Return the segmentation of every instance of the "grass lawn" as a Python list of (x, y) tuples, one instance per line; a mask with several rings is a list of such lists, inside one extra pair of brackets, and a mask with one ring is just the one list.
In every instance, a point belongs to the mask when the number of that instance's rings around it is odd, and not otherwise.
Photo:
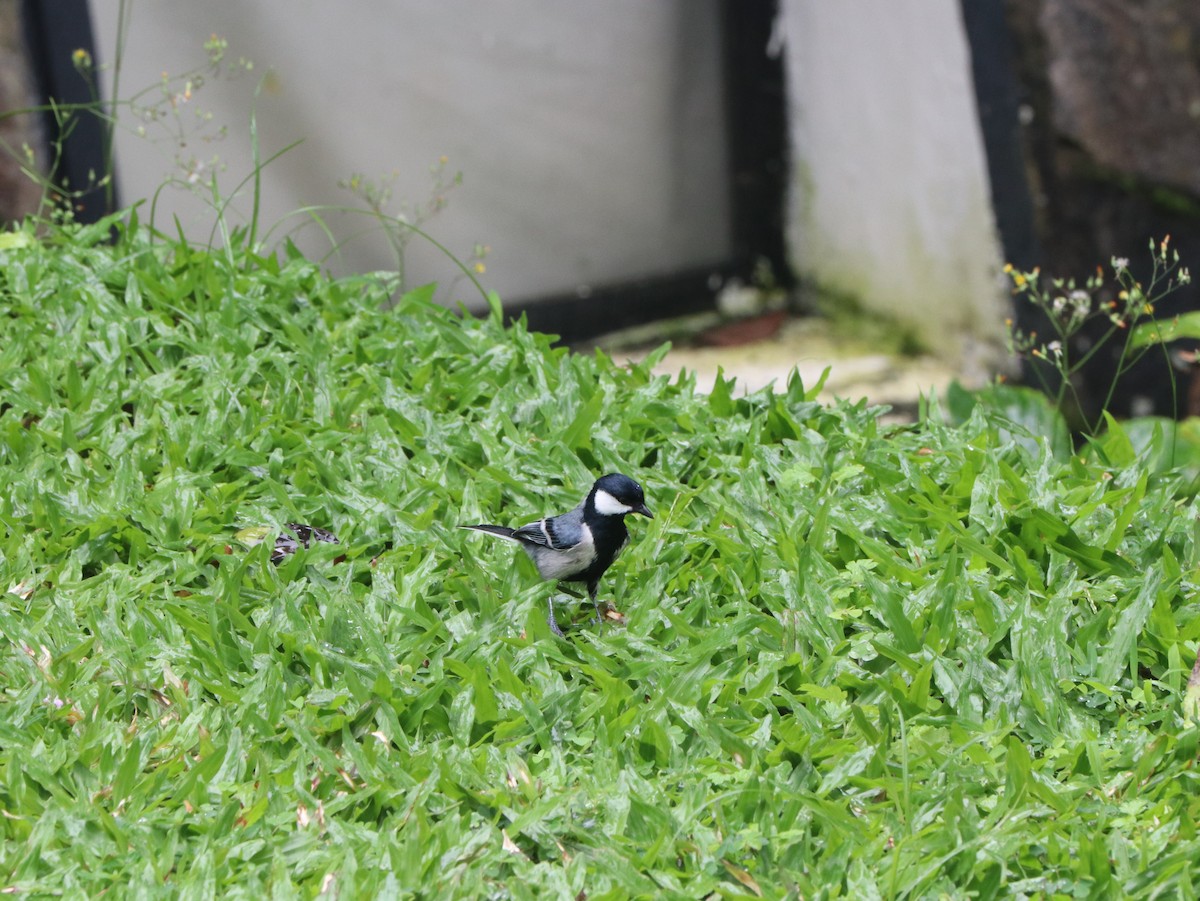
[[(1081, 455), (1021, 430), (981, 401), (956, 425), (933, 413), (920, 426), (884, 431), (866, 404), (819, 405), (799, 382), (739, 398), (721, 381), (710, 396), (598, 356), (574, 356), (498, 318), (459, 320), (416, 290), (386, 312), (387, 282), (372, 276), (332, 282), (301, 256), (200, 250), (129, 227), (111, 245), (107, 224), (10, 242), (0, 254), (0, 885), (20, 896), (652, 898), (1197, 897), (1200, 729), (1183, 714), (1184, 691), (1200, 637), (1195, 575), (1200, 556), (1196, 503), (1184, 482), (1114, 431), (1103, 448)], [(642, 481), (656, 520), (631, 519), (632, 543), (601, 585), (627, 624), (578, 627), (558, 641), (544, 623), (552, 589), (511, 546), (456, 529), (458, 523), (520, 523), (574, 505), (597, 475), (616, 469)], [(241, 530), (291, 522), (332, 529), (339, 538), (270, 565), (271, 541), (244, 547)]]

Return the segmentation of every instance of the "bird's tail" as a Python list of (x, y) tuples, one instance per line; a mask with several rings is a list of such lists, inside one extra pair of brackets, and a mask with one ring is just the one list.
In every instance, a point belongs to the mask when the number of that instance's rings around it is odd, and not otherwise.
[(514, 536), (515, 529), (495, 525), (480, 524), (476, 525), (466, 525), (460, 526), (460, 528), (484, 532), (515, 541), (519, 541)]

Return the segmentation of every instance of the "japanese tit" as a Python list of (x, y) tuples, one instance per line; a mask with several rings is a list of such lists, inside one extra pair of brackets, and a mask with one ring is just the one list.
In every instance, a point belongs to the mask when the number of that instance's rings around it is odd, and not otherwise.
[[(461, 527), (495, 535), (519, 543), (532, 560), (543, 579), (586, 583), (589, 596), (600, 618), (597, 590), (600, 578), (618, 556), (629, 539), (624, 517), (632, 512), (652, 519), (653, 515), (646, 505), (642, 487), (629, 476), (613, 472), (597, 480), (584, 500), (571, 511), (542, 519), (515, 529), (497, 525), (481, 524)], [(548, 623), (552, 631), (559, 636), (563, 634), (556, 621), (551, 599)]]

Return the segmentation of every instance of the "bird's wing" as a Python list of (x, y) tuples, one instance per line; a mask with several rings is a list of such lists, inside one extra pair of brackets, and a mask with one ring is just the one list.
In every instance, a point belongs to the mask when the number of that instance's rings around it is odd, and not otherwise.
[(521, 541), (559, 551), (568, 550), (578, 545), (583, 538), (582, 519), (576, 510), (559, 516), (548, 517), (514, 530), (513, 537)]

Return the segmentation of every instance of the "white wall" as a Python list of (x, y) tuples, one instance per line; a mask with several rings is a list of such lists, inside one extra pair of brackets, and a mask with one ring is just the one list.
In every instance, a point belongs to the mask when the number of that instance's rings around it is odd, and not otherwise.
[[(429, 197), (428, 167), (444, 154), (465, 182), (448, 195), (448, 208), (429, 223), (428, 230), (462, 257), (478, 242), (490, 245), (485, 283), (509, 302), (722, 261), (730, 252), (716, 4), (713, 0), (607, 0), (597, 3), (526, 0), (358, 0), (336, 3), (319, 0), (135, 0), (120, 80), (122, 97), (204, 62), (203, 43), (213, 32), (228, 39), (231, 57), (246, 56), (256, 64), (252, 76), (206, 84), (180, 110), (185, 121), (205, 109), (230, 130), (225, 141), (193, 141), (184, 153), (222, 159), (221, 186), (228, 192), (251, 170), (249, 123), (257, 80), (270, 72), (256, 106), (263, 157), (300, 138), (304, 143), (265, 169), (263, 221), (271, 223), (306, 205), (353, 202), (335, 183), (357, 171), (372, 177), (397, 172), (396, 198), (417, 202)], [(121, 131), (117, 146), (122, 201), (148, 197), (174, 172), (175, 146)], [(170, 189), (162, 194), (158, 222), (167, 227), (178, 214), (195, 237), (206, 238), (210, 215), (183, 190)], [(349, 244), (336, 268), (344, 272), (389, 268), (390, 256), (377, 236)], [(113, 63), (119, 0), (91, 0), (101, 63)], [(412, 283), (454, 277), (438, 254), (416, 240), (408, 264)], [(364, 227), (360, 220), (337, 224), (339, 241)], [(328, 244), (312, 229), (306, 249), (317, 252)]]
[(1008, 311), (1008, 298), (1000, 275), (1001, 255), (992, 216), (985, 155), (977, 120), (968, 49), (957, 0), (843, 0), (837, 3), (782, 0), (780, 25), (784, 31), (794, 166), (789, 218), (789, 249), (797, 273), (818, 286), (911, 326), (924, 344), (951, 360), (980, 359), (993, 363)]

